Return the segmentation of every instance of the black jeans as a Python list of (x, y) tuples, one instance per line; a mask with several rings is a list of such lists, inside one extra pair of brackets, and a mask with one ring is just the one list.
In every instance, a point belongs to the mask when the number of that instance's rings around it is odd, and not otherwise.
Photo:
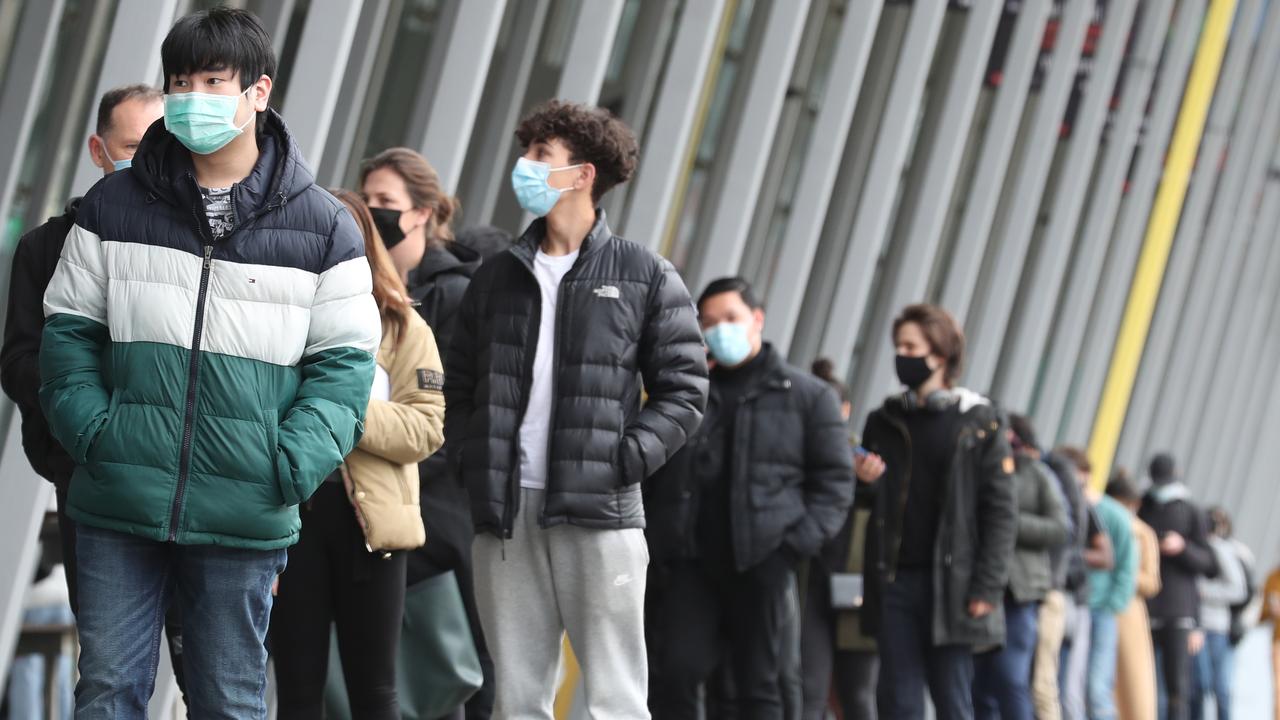
[(882, 584), (881, 613), (878, 641), (881, 665), (877, 695), (880, 716), (897, 720), (922, 720), (925, 716), (924, 692), (927, 685), (940, 720), (969, 720), (973, 719), (972, 690), (974, 674), (972, 647), (960, 645), (935, 646), (932, 641), (933, 590), (930, 571), (899, 571), (894, 582)]
[(721, 716), (782, 720), (783, 706), (779, 683), (782, 663), (782, 625), (791, 608), (792, 564), (779, 553), (746, 573), (734, 574), (716, 570), (716, 564), (682, 560), (670, 568), (660, 593), (658, 617), (660, 623), (654, 648), (657, 666), (653, 669), (650, 696), (651, 711), (658, 720), (698, 719), (700, 688), (723, 662), (731, 677), (732, 692), (722, 699)]
[(329, 659), (331, 624), (336, 622), (339, 650), (353, 718), (396, 720), (400, 717), (396, 688), (396, 660), (404, 607), (406, 554), (398, 551), (386, 559), (365, 549), (364, 539), (341, 482), (325, 482), (302, 510), (303, 526), (299, 542), (289, 550), (287, 570), (281, 579), (269, 629), (279, 691), (279, 718), (320, 718)]
[(1169, 624), (1153, 626), (1152, 636), (1157, 663), (1157, 671), (1162, 675), (1167, 710), (1165, 716), (1167, 720), (1188, 720), (1190, 716), (1190, 700), (1192, 677), (1192, 658), (1188, 649), (1189, 627), (1173, 622)]

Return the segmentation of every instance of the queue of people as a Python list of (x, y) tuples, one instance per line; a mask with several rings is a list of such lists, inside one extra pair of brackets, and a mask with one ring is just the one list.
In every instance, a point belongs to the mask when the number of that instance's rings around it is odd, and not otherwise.
[[(889, 337), (901, 389), (876, 408), (855, 408), (828, 360), (803, 370), (763, 339), (767, 310), (748, 280), (728, 276), (701, 288), (695, 301), (671, 262), (613, 233), (600, 201), (634, 174), (640, 151), (630, 128), (604, 109), (553, 100), (534, 109), (514, 130), (523, 152), (510, 173), (516, 200), (535, 219), (516, 240), (493, 228), (454, 231), (462, 203), (447, 194), (427, 158), (408, 148), (388, 148), (362, 163), (357, 189), (320, 189), (270, 98), (277, 69), (271, 39), (252, 13), (218, 7), (179, 19), (161, 46), (164, 90), (132, 85), (104, 95), (88, 150), (105, 177), (60, 215), (22, 237), (15, 257), (0, 378), (22, 413), (24, 449), (34, 468), (56, 486), (68, 592), (82, 642), (76, 718), (145, 718), (163, 628), (189, 713), (194, 718), (265, 718), (268, 658), (273, 659), (281, 718), (332, 717), (330, 665), (339, 666), (351, 718), (400, 718), (431, 668), (405, 662), (402, 641), (433, 633), (411, 619), (406, 597), (427, 581), (450, 575), (479, 677), (431, 717), (551, 717), (566, 635), (581, 666), (587, 714), (603, 718), (925, 718), (927, 693), (939, 718), (1199, 718), (1210, 694), (1222, 719), (1230, 716), (1232, 655), (1255, 584), (1249, 550), (1230, 538), (1230, 518), (1198, 509), (1167, 454), (1152, 459), (1147, 490), (1121, 472), (1101, 486), (1083, 450), (1042, 445), (1031, 422), (961, 384), (965, 336), (946, 309), (922, 303), (902, 309)], [(1280, 579), (1265, 588), (1267, 612), (1280, 617)]]

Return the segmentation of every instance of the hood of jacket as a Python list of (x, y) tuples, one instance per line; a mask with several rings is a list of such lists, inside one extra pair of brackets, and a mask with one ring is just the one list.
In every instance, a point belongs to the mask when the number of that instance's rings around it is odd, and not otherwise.
[[(305, 163), (297, 146), (279, 114), (269, 108), (263, 115), (258, 135), (259, 157), (250, 174), (237, 184), (238, 190), (234, 195), (236, 217), (242, 219), (261, 214), (274, 207), (280, 206), (297, 197), (314, 184), (314, 175)], [(166, 129), (162, 118), (151, 125), (140, 143), (129, 172), (155, 197), (178, 207), (193, 203), (194, 167), (190, 151)]]
[(1159, 504), (1165, 504), (1180, 500), (1190, 501), (1192, 496), (1188, 487), (1180, 482), (1173, 482), (1163, 485), (1153, 486), (1148, 492), (1154, 503)]
[(418, 267), (411, 271), (408, 284), (412, 288), (427, 284), (441, 274), (458, 274), (468, 278), (472, 277), (481, 264), (482, 258), (478, 251), (455, 242), (449, 242), (442, 245), (428, 247)]

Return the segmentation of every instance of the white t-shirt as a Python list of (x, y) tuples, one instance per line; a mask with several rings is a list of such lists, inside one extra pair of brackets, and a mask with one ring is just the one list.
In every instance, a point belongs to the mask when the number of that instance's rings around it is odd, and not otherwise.
[(553, 378), (553, 362), (558, 288), (564, 276), (572, 267), (578, 256), (578, 251), (562, 256), (549, 256), (539, 249), (534, 259), (534, 273), (540, 287), (542, 308), (528, 404), (520, 429), (519, 439), (520, 453), (521, 487), (533, 489), (545, 489), (548, 475), (548, 457)]

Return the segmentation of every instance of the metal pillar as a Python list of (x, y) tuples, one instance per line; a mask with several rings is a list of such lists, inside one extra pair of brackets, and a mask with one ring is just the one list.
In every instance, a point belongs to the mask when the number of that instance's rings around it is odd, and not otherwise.
[(1169, 42), (1155, 86), (1147, 127), (1147, 135), (1138, 151), (1129, 191), (1122, 204), (1120, 215), (1112, 233), (1112, 241), (1093, 306), (1077, 368), (1078, 378), (1073, 396), (1067, 404), (1064, 420), (1068, 437), (1086, 437), (1092, 429), (1139, 254), (1141, 250), (1157, 187), (1163, 173), (1165, 157), (1207, 7), (1206, 0), (1182, 0), (1177, 8)]
[[(1193, 369), (1184, 379), (1170, 377), (1170, 382), (1180, 382), (1177, 403), (1171, 398), (1166, 401), (1169, 412), (1177, 413), (1169, 443), (1192, 443), (1198, 435), (1205, 405), (1208, 400), (1208, 386), (1217, 366), (1221, 340), (1228, 324), (1232, 301), (1238, 280), (1244, 271), (1244, 256), (1257, 217), (1258, 205), (1265, 183), (1270, 160), (1267, 152), (1258, 150), (1272, 147), (1280, 130), (1280, 88), (1272, 87), (1263, 122), (1264, 131), (1253, 144), (1245, 149), (1249, 154), (1243, 189), (1239, 196), (1224, 204), (1223, 213), (1231, 204), (1230, 215), (1211, 218), (1206, 242), (1221, 248), (1222, 260), (1215, 282), (1208, 291), (1210, 295), (1204, 325), (1186, 350), (1195, 355)], [(1188, 447), (1182, 444), (1172, 444), (1174, 448)]]
[(838, 377), (847, 374), (850, 360), (869, 295), (869, 279), (884, 243), (903, 166), (912, 141), (926, 81), (946, 9), (943, 3), (922, 3), (914, 5), (904, 41), (865, 182), (830, 308), (839, 310), (839, 322), (829, 322), (822, 336), (821, 351), (834, 362)]
[(745, 245), (768, 159), (766, 149), (772, 144), (809, 8), (809, 0), (795, 0), (791, 2), (772, 2), (758, 9), (767, 11), (760, 43), (754, 57), (743, 103), (737, 110), (729, 148), (755, 148), (750, 152), (733, 152), (728, 158), (716, 193), (705, 202), (703, 212), (705, 234), (702, 239), (699, 259), (686, 275), (689, 288), (700, 288), (715, 277), (736, 271)]
[[(1244, 0), (1240, 7), (1233, 37), (1228, 47), (1214, 102), (1211, 110), (1162, 287), (1121, 438), (1116, 462), (1131, 468), (1138, 468), (1146, 451), (1145, 442), (1154, 418), (1170, 357), (1176, 351), (1175, 338), (1191, 284), (1192, 274), (1201, 264), (1197, 260), (1209, 208), (1216, 188), (1225, 180), (1221, 165), (1238, 111), (1264, 10), (1262, 0)], [(1264, 33), (1276, 34), (1280, 27), (1280, 11), (1269, 13)], [(1267, 91), (1264, 87), (1248, 91), (1261, 96)], [(1216, 249), (1207, 252), (1217, 255)]]
[[(1180, 349), (1169, 356), (1165, 375), (1148, 396), (1154, 407), (1149, 429), (1140, 445), (1148, 452), (1171, 448), (1178, 431), (1178, 422), (1186, 406), (1186, 391), (1201, 364), (1198, 355), (1220, 313), (1215, 311), (1215, 290), (1220, 282), (1231, 283), (1237, 272), (1244, 241), (1230, 232), (1247, 187), (1255, 193), (1260, 186), (1266, 154), (1259, 158), (1255, 149), (1275, 136), (1280, 118), (1280, 93), (1273, 88), (1277, 57), (1280, 53), (1280, 12), (1269, 11), (1266, 27), (1254, 51), (1245, 91), (1231, 135), (1231, 141), (1212, 206), (1188, 296), (1181, 311), (1175, 339), (1171, 347)], [(1166, 392), (1170, 388), (1182, 389), (1177, 393)]]
[(786, 249), (779, 254), (774, 282), (767, 293), (770, 319), (765, 328), (765, 337), (784, 353), (788, 352), (804, 297), (806, 281), (810, 274), (843, 154), (835, 149), (844, 147), (859, 99), (862, 82), (884, 0), (852, 0), (846, 8), (831, 67), (842, 69), (842, 82), (829, 81), (812, 132), (799, 178), (786, 235)]
[(865, 337), (874, 343), (875, 351), (864, 353), (858, 364), (857, 379), (853, 386), (854, 407), (867, 408), (897, 385), (891, 355), (884, 351), (883, 343), (889, 334), (893, 316), (903, 305), (923, 298), (940, 240), (948, 205), (938, 199), (951, 197), (968, 137), (996, 29), (1004, 3), (997, 0), (979, 0), (967, 12), (963, 32), (958, 34), (958, 49), (946, 80), (943, 101), (928, 111), (924, 129), (915, 149), (912, 178), (897, 218), (903, 240), (896, 239), (890, 250), (889, 270), (878, 293)]
[(438, 34), (442, 50), (438, 62), (431, 65), (439, 71), (425, 75), (415, 113), (424, 119), (422, 132), (410, 143), (429, 159), (439, 175), (444, 190), (449, 193), (456, 192), (485, 83), (479, 80), (487, 76), (507, 0), (453, 0), (447, 17)]
[(596, 103), (608, 67), (625, 0), (589, 0), (580, 5), (558, 87), (557, 97), (577, 102)]
[[(160, 46), (174, 21), (177, 5), (176, 0), (119, 0), (93, 98), (93, 109), (84, 125), (83, 140), (96, 130), (96, 101), (111, 88), (134, 83), (154, 83), (161, 78)], [(102, 170), (93, 164), (87, 152), (80, 152), (71, 188), (72, 194), (83, 194), (102, 176)]]
[(391, 7), (389, 2), (364, 2), (343, 78), (339, 96), (344, 100), (335, 110), (324, 154), (317, 166), (317, 177), (326, 187), (341, 186), (347, 182), (347, 173), (358, 150), (355, 146), (362, 117), (368, 112), (374, 76), (379, 65), (379, 55), (386, 52), (389, 56), (391, 43), (381, 42)]
[(286, 98), (285, 108), (291, 132), (309, 166), (316, 169), (320, 165), (337, 106), (347, 64), (364, 0), (311, 0), (291, 76), (291, 91)]
[(1000, 195), (1010, 164), (1010, 159), (1029, 92), (1051, 4), (1048, 0), (1029, 0), (1021, 6), (1004, 66), (1003, 77), (983, 139), (972, 181), (969, 187), (941, 295), (941, 305), (949, 309), (963, 326), (980, 273), (982, 260), (991, 239), (991, 231)]
[(994, 229), (994, 254), (988, 271), (984, 272), (965, 319), (967, 345), (971, 350), (964, 379), (967, 385), (982, 390), (990, 387), (1030, 240), (1033, 233), (1064, 113), (1076, 78), (1086, 31), (1094, 14), (1095, 2), (1076, 2), (1063, 4), (1063, 15), (1050, 67), (1026, 140), (1026, 148), (1015, 171), (1005, 188), (1004, 213)]
[(10, 209), (19, 178), (34, 123), (40, 107), (39, 101), (46, 76), (50, 70), (57, 32), (64, 5), (63, 0), (50, 0), (46, 2), (30, 2), (25, 5), (21, 17), (12, 57), (6, 68), (6, 79), (0, 90), (0, 147), (9, 149), (0, 159), (0, 229), (7, 227)]
[(0, 476), (6, 480), (4, 503), (0, 503), (0, 537), (8, 550), (0, 555), (0, 576), (10, 580), (0, 594), (0, 677), (7, 677), (19, 634), (23, 602), (34, 578), (40, 547), (35, 540), (53, 496), (53, 487), (33, 471), (23, 452), (18, 411), (6, 398), (0, 413), (7, 426), (0, 452)]
[[(1075, 257), (1045, 358), (1044, 382), (1039, 386), (1032, 404), (1034, 421), (1042, 438), (1048, 443), (1059, 437), (1058, 429), (1067, 400), (1083, 336), (1089, 321), (1089, 309), (1096, 290), (1111, 232), (1123, 195), (1123, 187), (1146, 111), (1170, 19), (1168, 2), (1152, 4), (1142, 19), (1132, 48), (1119, 107), (1112, 117), (1111, 128), (1092, 187), (1091, 198), (1075, 249)], [(1068, 438), (1071, 442), (1083, 444), (1087, 438)]]
[[(1038, 249), (1029, 261), (1030, 268), (1021, 278), (1022, 296), (1010, 318), (1010, 324), (998, 360), (993, 392), (1008, 408), (1024, 409), (1029, 406), (1040, 362), (1048, 337), (1059, 293), (1066, 271), (1114, 89), (1136, 14), (1136, 3), (1116, 3), (1109, 6), (1088, 83), (1065, 150), (1066, 154), (1052, 197), (1047, 226), (1037, 244)], [(1148, 2), (1145, 12), (1168, 14), (1168, 0)]]
[(667, 73), (658, 96), (637, 175), (633, 182), (624, 220), (618, 225), (625, 236), (654, 250), (658, 250), (672, 205), (672, 190), (676, 185), (691, 143), (697, 115), (698, 101), (706, 81), (712, 52), (715, 47), (725, 7), (725, 0), (709, 0), (685, 4), (676, 33), (668, 66), (682, 71)]

